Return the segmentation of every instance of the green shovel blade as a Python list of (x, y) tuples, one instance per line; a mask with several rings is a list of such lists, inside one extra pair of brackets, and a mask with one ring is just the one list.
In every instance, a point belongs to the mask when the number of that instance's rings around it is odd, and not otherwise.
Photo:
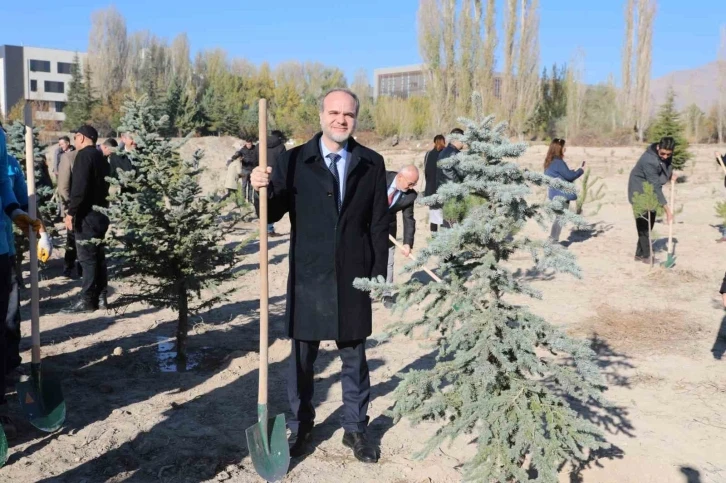
[(6, 463), (8, 454), (8, 444), (6, 436), (3, 429), (0, 424), (0, 468)]
[(21, 407), (32, 425), (44, 432), (55, 432), (63, 425), (66, 415), (66, 409), (59, 378), (53, 373), (46, 371), (42, 371), (39, 364), (31, 364), (31, 376), (18, 383), (16, 387)]
[(667, 269), (669, 269), (675, 266), (676, 258), (674, 254), (670, 253), (669, 253), (666, 260), (663, 263), (663, 267)]
[(280, 414), (272, 418), (267, 418), (267, 407), (257, 407), (260, 418), (258, 422), (246, 429), (247, 444), (253, 464), (257, 473), (268, 482), (277, 482), (284, 478), (289, 468), (290, 458), (285, 419), (284, 415)]

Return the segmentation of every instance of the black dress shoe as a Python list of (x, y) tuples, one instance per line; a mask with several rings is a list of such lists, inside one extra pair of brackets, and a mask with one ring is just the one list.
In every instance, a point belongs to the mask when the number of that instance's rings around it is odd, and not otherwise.
[(349, 432), (345, 431), (343, 438), (343, 445), (352, 449), (355, 456), (359, 461), (366, 463), (376, 463), (378, 459), (377, 451), (375, 447), (368, 439), (366, 433), (360, 432)]
[(109, 305), (107, 299), (107, 295), (105, 294), (101, 294), (98, 299), (98, 308), (102, 310), (107, 310), (109, 309)]
[(311, 442), (312, 436), (312, 427), (305, 427), (301, 426), (297, 433), (292, 433), (288, 439), (290, 454), (290, 456), (295, 458), (303, 456), (312, 452), (312, 446)]
[(67, 314), (88, 313), (95, 311), (97, 308), (90, 303), (82, 299), (81, 298), (67, 307), (61, 310), (61, 313)]

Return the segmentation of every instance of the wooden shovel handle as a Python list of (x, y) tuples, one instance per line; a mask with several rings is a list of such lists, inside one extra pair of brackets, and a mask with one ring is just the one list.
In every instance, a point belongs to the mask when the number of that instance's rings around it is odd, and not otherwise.
[(673, 254), (673, 221), (675, 214), (675, 179), (671, 178), (671, 194), (669, 202), (671, 206), (672, 214), (669, 224), (668, 252), (669, 254)]
[[(439, 283), (442, 283), (442, 280), (433, 272), (426, 266), (422, 266), (422, 268), (428, 275), (432, 277), (433, 280)], [(394, 245), (400, 249), (403, 249), (403, 247), (394, 237), (389, 234), (389, 239)], [(409, 253), (408, 258), (414, 261), (418, 260), (412, 255), (414, 254)]]
[[(259, 226), (260, 248), (260, 340), (259, 373), (258, 404), (267, 405), (268, 385), (268, 345), (269, 305), (268, 263), (268, 244), (267, 219), (268, 191), (267, 187), (261, 187), (259, 191)], [(259, 99), (259, 141), (258, 145), (259, 167), (265, 171), (267, 167), (267, 99)]]
[[(37, 243), (36, 236), (34, 229), (30, 227), (28, 235), (29, 243), (31, 282), (31, 362), (34, 364), (39, 364), (41, 359), (40, 348), (39, 303), (38, 270)], [(25, 127), (26, 169), (27, 177), (28, 205), (28, 213), (31, 219), (35, 219), (37, 215), (37, 202), (34, 169), (34, 155), (32, 117), (31, 103), (26, 103), (24, 115)]]

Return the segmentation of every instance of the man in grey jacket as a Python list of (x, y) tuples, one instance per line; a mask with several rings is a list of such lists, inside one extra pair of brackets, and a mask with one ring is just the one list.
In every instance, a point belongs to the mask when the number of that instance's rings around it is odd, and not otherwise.
[[(666, 199), (663, 192), (663, 186), (670, 181), (673, 174), (672, 157), (675, 146), (675, 141), (673, 137), (663, 137), (660, 142), (652, 144), (640, 158), (630, 174), (628, 186), (628, 199), (632, 205), (634, 193), (644, 193), (643, 185), (647, 182), (653, 186), (653, 190), (665, 212), (667, 222), (670, 223), (673, 218), (673, 212)], [(650, 263), (650, 253), (649, 232), (655, 223), (656, 213), (651, 211), (650, 216), (643, 214), (636, 214), (636, 224), (638, 239), (635, 258), (636, 262)]]

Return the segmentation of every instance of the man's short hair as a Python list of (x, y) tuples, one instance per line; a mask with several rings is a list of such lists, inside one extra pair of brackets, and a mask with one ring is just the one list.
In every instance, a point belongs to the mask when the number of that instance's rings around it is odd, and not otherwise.
[(70, 144), (70, 138), (67, 136), (62, 136), (57, 139), (60, 141), (64, 141)]
[(464, 133), (464, 131), (460, 128), (455, 128), (451, 130), (450, 134), (454, 134), (463, 135)]
[(439, 141), (446, 143), (445, 142), (445, 136), (441, 134), (439, 134), (435, 136), (433, 142), (434, 140), (434, 144), (435, 143)]
[(349, 95), (354, 99), (355, 105), (355, 116), (357, 117), (359, 112), (360, 106), (360, 102), (358, 97), (355, 93), (348, 89), (344, 88), (333, 88), (328, 91), (320, 98), (319, 105), (319, 112), (323, 113), (324, 109), (324, 101), (327, 96), (335, 92), (343, 92)]
[(283, 132), (279, 130), (272, 130), (271, 133), (272, 136), (277, 138), (284, 142), (285, 140), (285, 136)]
[(103, 143), (103, 145), (111, 148), (115, 148), (119, 146), (118, 145), (117, 141), (113, 138), (107, 138)]
[(664, 150), (673, 151), (676, 145), (675, 139), (671, 136), (667, 136), (662, 138), (658, 144), (659, 148)]

